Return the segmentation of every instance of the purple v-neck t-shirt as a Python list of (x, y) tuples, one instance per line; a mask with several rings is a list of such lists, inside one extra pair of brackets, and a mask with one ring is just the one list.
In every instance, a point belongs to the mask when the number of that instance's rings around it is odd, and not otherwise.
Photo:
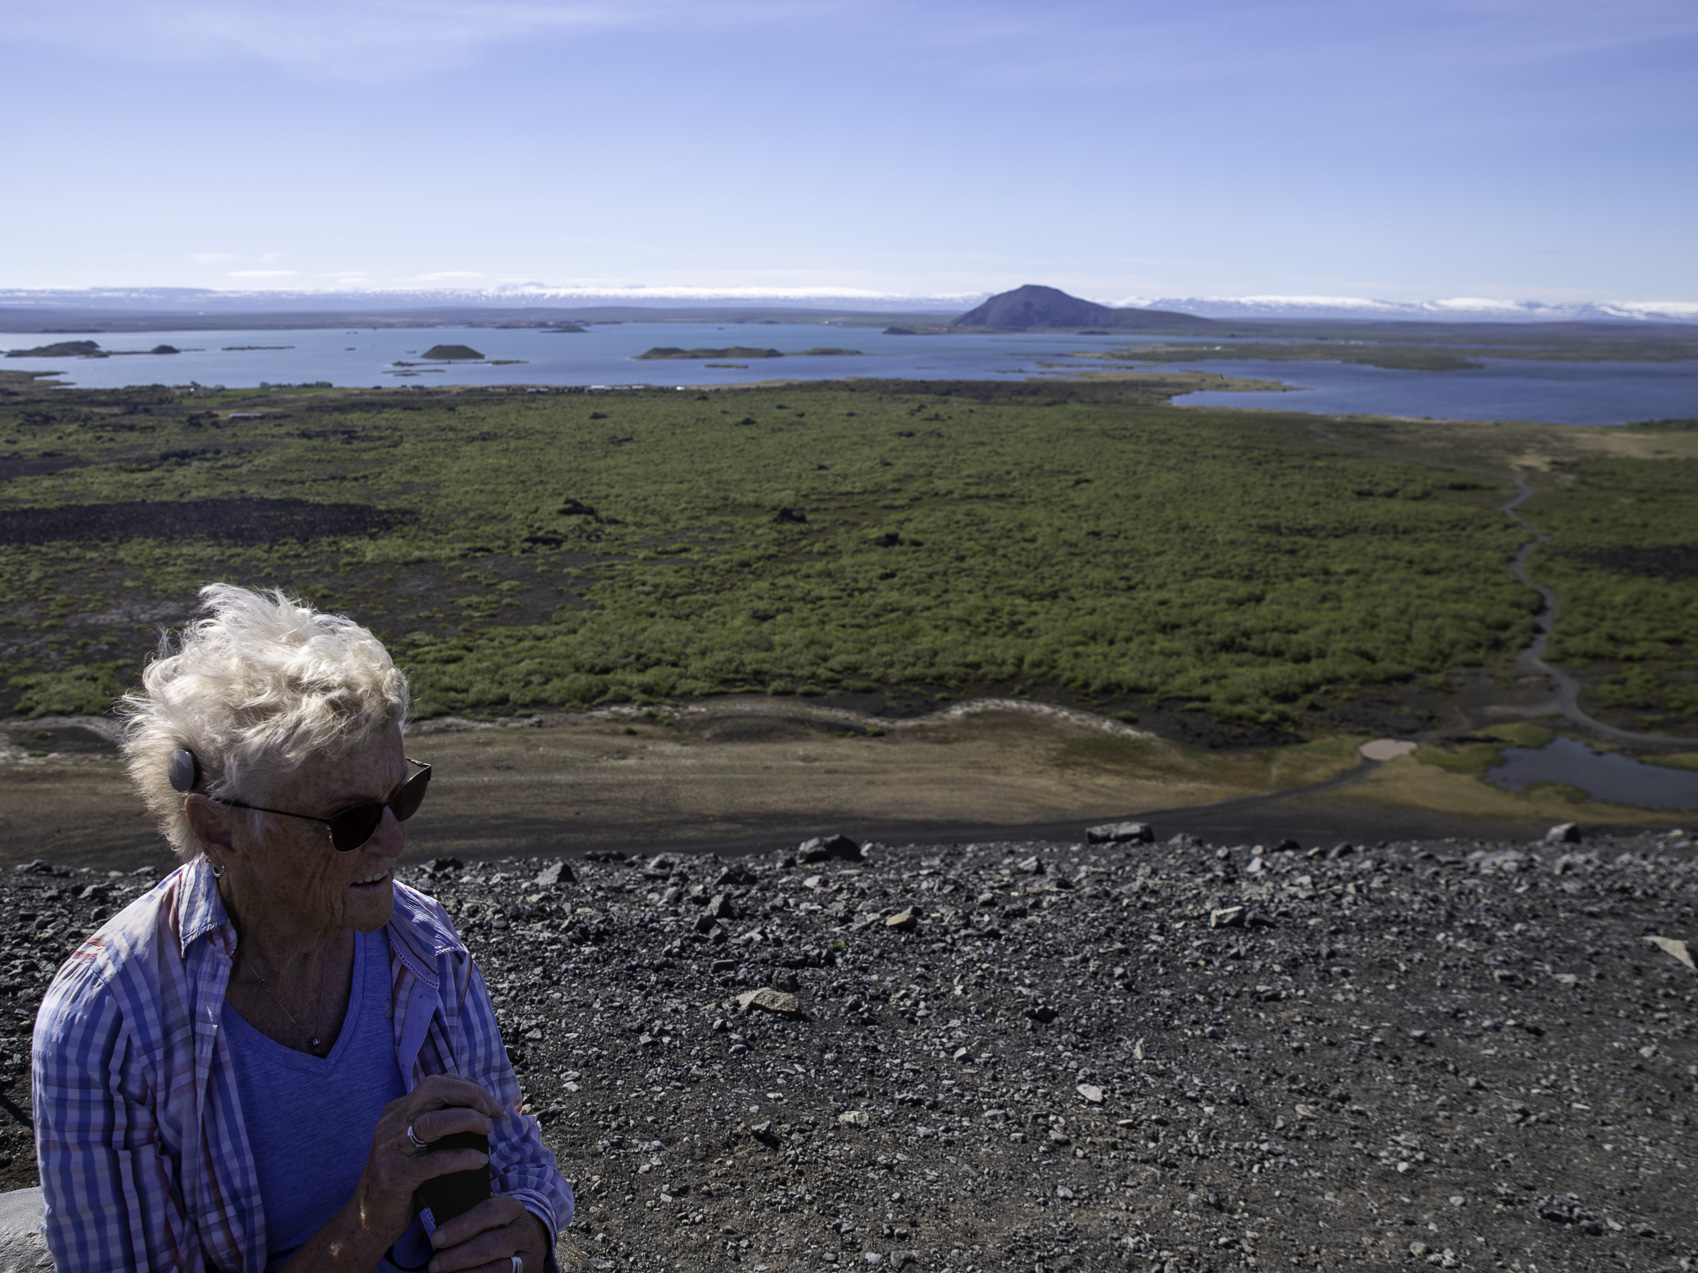
[[(326, 1057), (317, 1057), (290, 1049), (262, 1035), (226, 1002), (222, 1014), (249, 1143), (255, 1158), (268, 1235), (268, 1270), (276, 1269), (341, 1209), (353, 1192), (368, 1160), (375, 1125), (385, 1106), (405, 1093), (392, 1031), (387, 941), (381, 931), (356, 935), (354, 966), (348, 1008), (341, 1032)], [(393, 1252), (402, 1263), (416, 1267), (428, 1261), (432, 1250), (417, 1218)], [(396, 1267), (385, 1258), (377, 1273), (388, 1273)]]

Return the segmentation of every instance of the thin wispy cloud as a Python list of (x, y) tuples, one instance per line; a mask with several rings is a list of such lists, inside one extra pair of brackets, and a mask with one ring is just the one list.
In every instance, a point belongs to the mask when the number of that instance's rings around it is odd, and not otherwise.
[(301, 0), (286, 5), (264, 0), (89, 0), (72, 8), (56, 0), (10, 0), (0, 32), (0, 43), (42, 43), (112, 61), (189, 64), (238, 60), (270, 64), (294, 73), (359, 80), (404, 78), (467, 65), (495, 46), (536, 39), (660, 25), (723, 24), (780, 20), (801, 12), (830, 13), (836, 6), (830, 2), (802, 5), (793, 0), (721, 0), (697, 4), (684, 0)]
[(56, 0), (8, 0), (0, 44), (43, 43), (99, 59), (129, 63), (261, 63), (302, 75), (364, 81), (411, 78), (475, 63), (499, 47), (620, 31), (760, 31), (826, 55), (842, 41), (879, 39), (878, 62), (944, 80), (1007, 88), (1025, 84), (1074, 89), (1308, 79), (1311, 87), (1368, 76), (1473, 70), (1570, 60), (1698, 36), (1698, 8), (1683, 0), (1386, 0), (1369, 6), (1354, 0), (1060, 0), (1040, 7), (1020, 0), (949, 0), (917, 5), (910, 0), (340, 0), (90, 0), (73, 7)]
[[(1080, 0), (1060, 7), (952, 5), (908, 26), (916, 52), (939, 58), (940, 69), (985, 83), (1106, 87), (1133, 84), (1242, 84), (1247, 78), (1298, 86), (1301, 81), (1314, 89), (1366, 77), (1505, 69), (1581, 59), (1681, 40), (1698, 40), (1698, 8), (1683, 0), (1623, 0), (1607, 5), (1569, 0), (1392, 0), (1365, 6), (1357, 0), (1206, 0), (1128, 4)], [(1018, 59), (1002, 55), (1017, 47)]]

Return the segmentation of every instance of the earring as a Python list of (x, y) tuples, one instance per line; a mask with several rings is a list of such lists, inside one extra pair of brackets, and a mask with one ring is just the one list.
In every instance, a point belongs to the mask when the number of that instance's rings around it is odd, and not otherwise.
[[(223, 863), (211, 863), (211, 872), (215, 879), (220, 878), (225, 874), (226, 867)], [(212, 859), (208, 859), (210, 863)]]

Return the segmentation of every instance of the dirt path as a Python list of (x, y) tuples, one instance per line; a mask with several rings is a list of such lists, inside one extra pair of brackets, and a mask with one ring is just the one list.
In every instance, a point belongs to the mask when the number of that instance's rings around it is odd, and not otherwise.
[(1555, 590), (1532, 579), (1526, 569), (1526, 561), (1532, 552), (1551, 538), (1524, 519), (1518, 509), (1534, 492), (1530, 484), (1518, 473), (1511, 473), (1519, 492), (1514, 498), (1500, 506), (1500, 510), (1528, 531), (1532, 537), (1517, 553), (1511, 563), (1511, 571), (1519, 581), (1538, 590), (1542, 603), (1537, 618), (1537, 632), (1530, 644), (1517, 656), (1521, 664), (1548, 677), (1556, 686), (1558, 710), (1568, 719), (1613, 741), (1643, 744), (1698, 745), (1698, 738), (1643, 733), (1621, 729), (1597, 720), (1579, 706), (1579, 696), (1585, 687), (1572, 675), (1544, 660), (1543, 655), (1553, 628), (1559, 599)]
[[(1554, 624), (1559, 598), (1555, 590), (1532, 579), (1526, 568), (1527, 559), (1536, 548), (1551, 541), (1549, 536), (1532, 525), (1520, 512), (1518, 507), (1534, 494), (1532, 486), (1519, 472), (1478, 469), (1402, 457), (1393, 457), (1369, 447), (1339, 441), (1336, 435), (1314, 422), (1306, 428), (1324, 444), (1378, 458), (1414, 464), (1424, 467), (1469, 472), (1498, 479), (1508, 478), (1516, 484), (1518, 494), (1498, 509), (1528, 532), (1531, 537), (1518, 551), (1509, 565), (1515, 579), (1538, 592), (1542, 603), (1536, 619), (1537, 629), (1532, 641), (1517, 655), (1517, 663), (1548, 679), (1555, 688), (1554, 709), (1570, 721), (1613, 741), (1646, 745), (1696, 746), (1698, 738), (1643, 733), (1621, 729), (1597, 720), (1579, 706), (1579, 696), (1587, 687), (1571, 674), (1545, 661), (1543, 657)], [(1456, 731), (1438, 731), (1435, 737)]]
[[(1410, 808), (1335, 801), (1340, 782), (1380, 766), (1339, 756), (1281, 748), (1250, 752), (1189, 750), (1120, 722), (1071, 709), (1011, 700), (980, 700), (904, 722), (765, 696), (686, 704), (650, 718), (631, 708), (497, 722), (421, 721), (409, 735), (409, 746), (436, 766), (430, 803), (409, 825), (409, 852), (414, 858), (661, 851), (747, 853), (837, 830), (864, 840), (962, 842), (1028, 837), (1077, 840), (1091, 822), (1154, 817), (1164, 836), (1183, 831), (1250, 843), (1295, 838), (1306, 844), (1412, 835), (1531, 835), (1558, 819), (1508, 800), (1461, 815), (1441, 804)], [(0, 762), (0, 862), (15, 864), (41, 858), (90, 868), (127, 870), (165, 863), (169, 854), (143, 813), (112, 747), (82, 718), (28, 722), (96, 739), (87, 750), (32, 757), (14, 746)]]

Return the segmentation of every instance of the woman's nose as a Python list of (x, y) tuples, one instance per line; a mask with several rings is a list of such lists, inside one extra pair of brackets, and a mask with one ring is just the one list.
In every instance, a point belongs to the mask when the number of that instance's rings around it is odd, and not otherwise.
[(368, 842), (363, 847), (364, 851), (375, 855), (397, 858), (405, 851), (405, 832), (403, 824), (395, 817), (393, 811), (386, 807), (379, 825)]

